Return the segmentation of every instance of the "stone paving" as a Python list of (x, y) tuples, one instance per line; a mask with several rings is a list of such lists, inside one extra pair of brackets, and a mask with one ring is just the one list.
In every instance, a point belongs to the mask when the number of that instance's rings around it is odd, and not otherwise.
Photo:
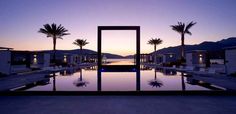
[(236, 96), (0, 96), (0, 113), (3, 114), (236, 114), (236, 108), (235, 110), (236, 102)]

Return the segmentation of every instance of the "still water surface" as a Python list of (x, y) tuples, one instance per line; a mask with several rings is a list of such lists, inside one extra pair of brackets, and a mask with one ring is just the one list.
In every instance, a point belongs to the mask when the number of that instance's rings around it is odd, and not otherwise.
[[(72, 74), (70, 74), (70, 71), (60, 72), (62, 73), (57, 73), (57, 75), (54, 79), (53, 77), (49, 78), (48, 83), (44, 85), (38, 85), (27, 90), (28, 91), (54, 91), (52, 90), (61, 91), (97, 91), (97, 75), (96, 77), (97, 71), (95, 70), (87, 70), (83, 69), (79, 71)], [(163, 74), (162, 72), (156, 71), (153, 69), (150, 70), (142, 70), (141, 73), (141, 81), (140, 83), (141, 91), (177, 91), (175, 90), (180, 91), (184, 90), (182, 81), (184, 81), (185, 90), (210, 90), (210, 89), (197, 85), (189, 84), (186, 77), (181, 78), (181, 73), (173, 74), (175, 75)], [(102, 81), (101, 88), (102, 86), (102, 91), (136, 91), (136, 74), (132, 72), (122, 72), (116, 73), (114, 72), (110, 73), (104, 72), (106, 73), (102, 73)], [(156, 72), (156, 76), (155, 78), (155, 74)]]
[[(173, 71), (156, 70), (151, 68), (146, 67), (142, 67), (140, 79), (140, 90), (143, 91), (180, 91), (199, 90), (203, 91), (216, 90), (220, 89), (210, 86), (205, 86), (199, 83), (192, 83), (191, 78), (184, 76), (179, 72)], [(45, 79), (44, 83), (38, 84), (26, 90), (27, 91), (97, 91), (98, 84), (98, 80), (96, 67), (90, 67), (92, 68), (80, 69), (74, 69), (56, 73), (57, 76), (53, 77), (49, 77)], [(136, 72), (102, 72), (101, 81), (101, 91), (136, 91)], [(121, 61), (117, 63), (122, 63), (126, 61)], [(127, 64), (132, 63), (131, 61)], [(115, 64), (118, 62), (114, 62)]]

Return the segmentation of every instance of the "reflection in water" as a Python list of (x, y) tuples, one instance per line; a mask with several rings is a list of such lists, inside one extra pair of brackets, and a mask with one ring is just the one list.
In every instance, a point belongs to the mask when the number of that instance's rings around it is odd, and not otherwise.
[(148, 84), (153, 87), (157, 87), (155, 88), (163, 86), (163, 82), (161, 80), (156, 79), (149, 81), (149, 83)]
[(75, 71), (76, 73), (76, 70), (75, 69), (71, 69), (69, 70), (65, 70), (60, 72), (60, 75), (63, 76), (70, 76), (74, 74)]
[(140, 70), (143, 70), (141, 71), (146, 70), (152, 70), (152, 68), (150, 67), (148, 67), (144, 65), (140, 65)]
[(184, 80), (184, 74), (185, 73), (181, 72), (181, 77), (182, 89), (184, 92), (186, 90), (186, 86)]
[(93, 66), (92, 67), (88, 67), (82, 68), (86, 71), (96, 71), (97, 70), (97, 66)]
[(174, 76), (178, 73), (174, 70), (163, 69), (162, 72), (164, 74), (170, 76)]
[(157, 87), (155, 88), (163, 86), (163, 82), (161, 80), (157, 79), (156, 70), (157, 69), (154, 70), (155, 78), (149, 81), (148, 84), (153, 87)]
[(103, 65), (135, 65), (134, 60), (132, 59), (108, 59), (106, 63), (104, 64), (103, 62)]
[(72, 83), (78, 87), (86, 87), (88, 83), (89, 84), (90, 83), (82, 79), (84, 78), (81, 76), (83, 76), (82, 71), (82, 69), (80, 69), (80, 78), (77, 80), (73, 82), (75, 83)]
[[(166, 71), (166, 73), (162, 72), (162, 70), (158, 71), (158, 69), (146, 70), (150, 68), (145, 68), (145, 70), (141, 70), (142, 75), (140, 77), (140, 72), (113, 72), (109, 73), (101, 72), (96, 72), (95, 67), (91, 70), (90, 68), (76, 69), (66, 72), (61, 73), (57, 72), (51, 74), (47, 77), (48, 83), (37, 82), (34, 86), (27, 86), (26, 91), (140, 91), (140, 87), (142, 91), (162, 91), (171, 90), (169, 91), (176, 90), (180, 91), (195, 90), (211, 90), (216, 88), (208, 88), (212, 85), (203, 85), (198, 83), (194, 84), (186, 82), (186, 78), (184, 73), (177, 72), (177, 74), (173, 73), (170, 73), (173, 76), (168, 76), (165, 74), (169, 74), (169, 71)], [(73, 75), (66, 76), (64, 75), (68, 73)], [(50, 77), (50, 83), (48, 82)]]
[(97, 77), (97, 90), (100, 91), (136, 91), (140, 91), (140, 71), (130, 72), (116, 73), (118, 72), (108, 72), (102, 73), (104, 72), (99, 71)]
[(53, 91), (56, 91), (56, 79), (55, 76), (56, 78), (56, 73), (54, 71), (53, 76)]

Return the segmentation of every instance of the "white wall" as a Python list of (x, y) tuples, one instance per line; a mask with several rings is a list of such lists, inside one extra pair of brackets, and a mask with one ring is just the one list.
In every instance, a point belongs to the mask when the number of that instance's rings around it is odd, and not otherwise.
[(164, 63), (168, 62), (166, 60), (166, 56), (168, 55), (163, 55), (162, 58), (163, 58), (162, 62)]
[(192, 62), (192, 53), (187, 53), (186, 56), (186, 65), (188, 66), (192, 66), (193, 65)]
[(4, 73), (5, 74), (9, 75), (11, 70), (11, 52), (7, 50), (1, 50), (0, 53), (0, 72)]
[(231, 49), (233, 50), (226, 50), (225, 53), (226, 67), (228, 75), (229, 74), (236, 72), (236, 49)]
[(43, 68), (44, 67), (49, 67), (50, 65), (50, 54), (45, 53), (44, 56)]

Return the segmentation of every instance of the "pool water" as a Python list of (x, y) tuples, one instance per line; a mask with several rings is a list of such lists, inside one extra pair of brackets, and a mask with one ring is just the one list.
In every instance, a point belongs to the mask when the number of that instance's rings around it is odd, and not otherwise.
[[(209, 86), (202, 86), (202, 84), (195, 83), (191, 83), (191, 78), (185, 76), (184, 77), (182, 73), (173, 71), (164, 71), (148, 68), (141, 70), (140, 81), (140, 91), (202, 91), (221, 90), (218, 88)], [(56, 73), (56, 76), (49, 77), (45, 79), (45, 83), (37, 84), (31, 87), (24, 90), (25, 91), (98, 91), (98, 83), (97, 70), (93, 68), (80, 69), (64, 71)], [(136, 72), (102, 72), (101, 81), (101, 91), (136, 91)]]
[(134, 60), (135, 59), (109, 59), (108, 58), (107, 63), (103, 63), (103, 65), (135, 65)]

